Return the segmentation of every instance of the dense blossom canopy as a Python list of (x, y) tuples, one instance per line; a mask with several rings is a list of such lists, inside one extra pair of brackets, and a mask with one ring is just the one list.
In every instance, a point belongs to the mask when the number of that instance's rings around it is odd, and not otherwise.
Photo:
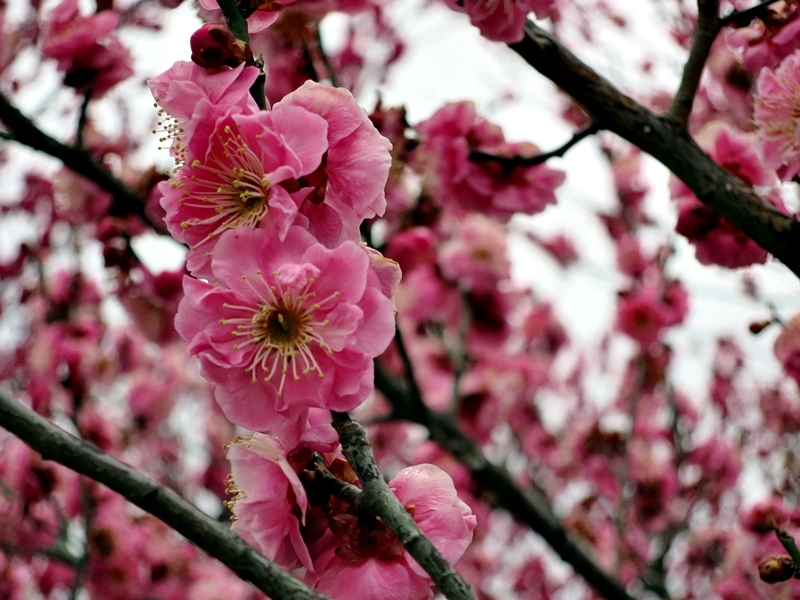
[[(622, 0), (441, 0), (431, 3), (372, 0), (198, 1), (0, 2), (0, 429), (0, 600), (253, 600), (320, 596), (338, 600), (590, 600), (793, 598), (800, 595), (797, 435), (800, 431), (800, 322), (795, 275), (800, 275), (797, 185), (800, 181), (800, 0), (661, 0), (630, 5)], [(176, 37), (183, 61), (153, 51), (178, 19), (197, 27)], [(448, 78), (477, 75), (483, 94), (457, 98)], [(436, 71), (438, 79), (414, 99), (404, 76)], [(469, 46), (442, 72), (438, 53), (463, 36)], [(525, 77), (525, 62), (552, 81)], [(23, 146), (61, 162), (32, 159)], [(148, 52), (160, 65), (145, 73)], [(642, 29), (648, 17), (663, 27)]]

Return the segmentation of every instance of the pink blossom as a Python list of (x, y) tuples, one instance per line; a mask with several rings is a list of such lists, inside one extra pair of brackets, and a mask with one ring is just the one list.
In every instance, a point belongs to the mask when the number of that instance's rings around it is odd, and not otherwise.
[[(370, 530), (355, 519), (346, 519), (347, 526), (337, 529), (337, 539), (314, 560), (314, 573), (307, 577), (307, 582), (320, 592), (336, 600), (355, 598), (366, 600), (426, 600), (432, 597), (429, 577), (414, 559), (409, 556), (390, 531)], [(470, 508), (458, 498), (451, 478), (435, 465), (424, 464), (402, 469), (388, 485), (421, 529), (448, 562), (455, 563), (470, 544), (477, 521)]]
[(441, 245), (439, 252), (439, 264), (445, 277), (452, 281), (456, 281), (463, 290), (490, 291), (501, 281), (510, 278), (510, 263), (506, 255), (506, 234), (504, 228), (495, 221), (478, 214), (471, 214), (458, 223), (454, 237)]
[(794, 178), (800, 171), (800, 127), (797, 116), (797, 106), (800, 99), (800, 50), (785, 59), (775, 71), (764, 69), (758, 77), (754, 113), (754, 119), (758, 137), (761, 143), (765, 161), (768, 165), (777, 170), (782, 180), (788, 181)]
[(436, 261), (436, 238), (432, 230), (426, 227), (416, 227), (398, 233), (391, 237), (386, 250), (387, 256), (398, 262), (403, 273), (407, 275), (418, 266), (433, 265)]
[(230, 446), (227, 456), (231, 464), (231, 484), (228, 490), (235, 495), (227, 504), (235, 516), (233, 530), (251, 541), (269, 559), (287, 569), (292, 569), (299, 565), (312, 570), (311, 556), (301, 534), (301, 526), (304, 522), (308, 504), (306, 492), (296, 472), (287, 459), (287, 452), (281, 441), (270, 435), (255, 433), (249, 436), (237, 437)]
[(385, 350), (395, 332), (392, 301), (386, 296), (379, 277), (370, 267), (370, 256), (355, 242), (345, 242), (333, 250), (324, 248), (306, 230), (291, 227), (282, 243), (273, 233), (258, 229), (238, 229), (222, 235), (211, 262), (215, 285), (186, 277), (184, 281), (185, 296), (178, 309), (175, 328), (189, 343), (189, 352), (199, 356), (206, 378), (217, 384), (216, 396), (227, 417), (235, 423), (254, 430), (266, 430), (282, 418), (297, 418), (303, 407), (318, 407), (341, 411), (352, 410), (366, 398), (373, 386), (373, 358)]
[(616, 328), (633, 338), (646, 348), (659, 339), (662, 331), (667, 325), (669, 317), (654, 286), (647, 286), (634, 293), (621, 294), (618, 302)]
[(204, 69), (192, 62), (178, 61), (168, 70), (155, 78), (148, 80), (148, 84), (159, 110), (159, 131), (164, 134), (162, 141), (171, 140), (170, 154), (180, 160), (184, 160), (188, 145), (197, 124), (213, 106), (214, 115), (218, 116), (235, 106), (240, 114), (252, 114), (258, 112), (258, 107), (248, 91), (259, 73), (257, 68), (241, 65), (232, 69), (226, 67), (215, 70)]
[(386, 207), (385, 188), (391, 164), (390, 143), (377, 130), (349, 91), (308, 81), (275, 105), (275, 109), (291, 106), (300, 107), (323, 118), (327, 124), (327, 151), (317, 169), (301, 177), (297, 183), (297, 188), (314, 187), (301, 204), (300, 213), (308, 217), (310, 231), (323, 243), (331, 247), (345, 240), (360, 241), (359, 227), (362, 220), (383, 215)]
[(779, 361), (783, 366), (787, 374), (795, 380), (800, 386), (800, 315), (796, 315), (788, 323), (776, 340), (774, 346), (774, 352)]
[(174, 238), (191, 246), (186, 265), (197, 276), (209, 276), (211, 256), (221, 234), (227, 230), (245, 227), (267, 226), (282, 240), (297, 215), (299, 198), (308, 193), (308, 189), (296, 191), (294, 196), (282, 185), (312, 172), (318, 167), (327, 148), (327, 123), (321, 118), (297, 106), (276, 106), (274, 110), (250, 115), (239, 115), (230, 110), (211, 124), (209, 136), (198, 129), (189, 144), (187, 162), (173, 179), (158, 184), (163, 194), (162, 205), (167, 212), (166, 225)]
[(112, 11), (103, 11), (91, 16), (86, 17), (79, 15), (78, 0), (65, 0), (54, 9), (52, 18), (46, 23), (42, 51), (44, 56), (58, 60), (58, 69), (65, 72), (65, 84), (71, 87), (84, 88), (91, 86), (92, 96), (96, 98), (104, 94), (112, 87), (133, 74), (132, 59), (128, 51), (117, 38), (109, 35), (117, 28), (120, 21), (120, 15)]
[(534, 12), (537, 18), (545, 18), (549, 12), (555, 0), (446, 0), (447, 4), (452, 10), (469, 15), (471, 23), (478, 28), (483, 36), (490, 40), (511, 43), (522, 41), (525, 21), (529, 12)]
[[(731, 269), (766, 262), (768, 253), (735, 227), (715, 210), (697, 200), (684, 184), (675, 180), (671, 185), (673, 196), (679, 198), (679, 213), (676, 231), (686, 237), (694, 245), (697, 259), (701, 264), (717, 264)], [(713, 123), (708, 126), (697, 136), (701, 139), (712, 140), (711, 156), (722, 166), (750, 186), (772, 186), (775, 182), (774, 174), (764, 167), (752, 147), (751, 137), (731, 133), (723, 124)], [(764, 198), (785, 213), (782, 201), (773, 193)]]
[(764, 15), (754, 20), (747, 26), (729, 33), (726, 38), (728, 43), (735, 48), (743, 48), (743, 67), (755, 75), (764, 67), (774, 69), (787, 56), (795, 51), (800, 41), (800, 7), (794, 2), (780, 2), (767, 8)]
[(423, 139), (415, 157), (425, 171), (437, 201), (462, 213), (472, 211), (506, 220), (516, 213), (535, 214), (556, 201), (554, 190), (565, 180), (565, 173), (545, 165), (508, 167), (495, 160), (474, 159), (471, 155), (474, 150), (501, 157), (530, 156), (538, 154), (538, 148), (530, 143), (511, 144), (505, 143), (501, 129), (478, 115), (474, 105), (470, 101), (446, 105), (416, 127)]

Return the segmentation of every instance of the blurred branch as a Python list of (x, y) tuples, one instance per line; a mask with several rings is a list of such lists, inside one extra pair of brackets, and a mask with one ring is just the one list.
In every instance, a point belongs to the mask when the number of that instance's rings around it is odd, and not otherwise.
[[(546, 497), (535, 489), (524, 492), (515, 484), (508, 470), (491, 463), (481, 451), (477, 444), (463, 433), (452, 416), (431, 412), (418, 395), (409, 391), (383, 370), (376, 360), (375, 367), (375, 386), (392, 404), (394, 418), (407, 420), (423, 425), (428, 429), (430, 437), (468, 469), (474, 481), (491, 494), (493, 506), (506, 510), (519, 522), (529, 527), (543, 538), (560, 557), (567, 563), (601, 596), (609, 600), (633, 600), (622, 584), (600, 568), (594, 561), (568, 534), (555, 515)], [(412, 383), (409, 387), (416, 390), (416, 384)]]
[(765, 0), (759, 4), (742, 11), (735, 10), (720, 19), (720, 27), (731, 25), (732, 26), (747, 26), (753, 19), (761, 17), (767, 7), (777, 2), (779, 0)]
[(227, 566), (241, 578), (252, 583), (261, 591), (273, 598), (290, 598), (298, 600), (325, 600), (326, 597), (310, 589), (283, 570), (266, 559), (236, 534), (181, 498), (177, 494), (99, 450), (94, 446), (66, 432), (42, 417), (0, 389), (0, 425), (18, 437), (48, 460), (53, 460), (108, 487), (142, 509), (163, 521), (201, 549)]
[(84, 150), (84, 134), (88, 116), (88, 109), (92, 94), (93, 85), (91, 83), (84, 87), (84, 96), (81, 104), (77, 126), (75, 143), (74, 147), (80, 150)]
[(413, 519), (389, 488), (376, 464), (366, 435), (361, 425), (347, 414), (332, 411), (333, 425), (339, 435), (343, 453), (358, 476), (362, 485), (364, 505), (374, 514), (379, 516), (387, 524), (410, 554), (427, 572), (448, 600), (475, 600), (475, 594), (423, 533), (419, 529)]
[(48, 558), (56, 560), (72, 567), (78, 567), (81, 557), (76, 556), (69, 551), (64, 545), (62, 540), (60, 540), (54, 547), (38, 549), (21, 548), (15, 545), (0, 541), (0, 552), (10, 555), (15, 555), (24, 557), (28, 557), (36, 555), (44, 556)]
[(527, 22), (525, 39), (511, 46), (526, 62), (562, 89), (583, 107), (597, 126), (616, 134), (653, 156), (683, 181), (698, 199), (714, 209), (738, 229), (776, 257), (794, 273), (800, 277), (800, 224), (794, 217), (785, 215), (763, 200), (739, 179), (719, 165), (698, 146), (683, 126), (677, 124), (670, 118), (657, 116), (620, 91), (563, 46), (549, 33), (531, 22)]
[(686, 127), (702, 74), (704, 67), (720, 28), (719, 21), (719, 0), (698, 0), (698, 23), (690, 53), (684, 68), (680, 84), (666, 117), (671, 119), (679, 126)]
[(508, 168), (521, 167), (529, 167), (541, 164), (554, 157), (563, 157), (568, 150), (585, 138), (598, 132), (602, 129), (596, 124), (592, 123), (576, 133), (563, 145), (551, 151), (538, 154), (530, 157), (516, 156), (501, 156), (476, 150), (470, 152), (469, 159), (474, 162), (486, 162), (491, 161), (500, 163), (503, 166)]
[(109, 214), (117, 217), (136, 216), (159, 232), (164, 227), (153, 223), (146, 213), (143, 199), (136, 194), (93, 159), (89, 153), (83, 149), (71, 147), (61, 143), (44, 133), (30, 120), (14, 107), (6, 96), (0, 93), (0, 119), (8, 130), (9, 138), (32, 149), (49, 155), (57, 159), (74, 172), (87, 178), (112, 196), (112, 201)]

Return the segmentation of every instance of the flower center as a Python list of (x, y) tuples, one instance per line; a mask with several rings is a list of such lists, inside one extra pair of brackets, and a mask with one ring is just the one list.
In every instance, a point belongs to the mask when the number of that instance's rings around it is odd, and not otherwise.
[(237, 325), (231, 333), (235, 337), (246, 337), (247, 339), (234, 345), (235, 351), (250, 345), (254, 350), (246, 371), (251, 373), (254, 383), (259, 369), (264, 373), (263, 381), (270, 382), (277, 373), (281, 374), (277, 395), (281, 397), (289, 371), (296, 382), (303, 375), (316, 371), (321, 379), (324, 375), (314, 353), (318, 348), (329, 354), (333, 353), (318, 329), (329, 324), (329, 319), (318, 320), (315, 314), (323, 305), (339, 296), (339, 292), (335, 292), (325, 299), (318, 301), (312, 289), (316, 280), (312, 277), (300, 291), (285, 290), (277, 278), (270, 285), (261, 274), (258, 270), (255, 285), (245, 274), (242, 278), (262, 301), (258, 307), (223, 304), (225, 308), (241, 309), (253, 314), (251, 317), (223, 319), (219, 323)]
[(229, 124), (216, 131), (209, 142), (209, 148), (205, 162), (195, 159), (191, 165), (192, 172), (182, 180), (174, 182), (174, 186), (184, 188), (181, 204), (185, 207), (202, 211), (203, 215), (181, 222), (182, 228), (201, 227), (209, 231), (200, 242), (192, 246), (192, 250), (228, 229), (242, 227), (256, 227), (267, 214), (269, 201), (272, 191), (269, 178), (265, 176), (261, 158), (249, 145), (247, 140), (239, 133), (234, 131)]
[(263, 323), (263, 327), (267, 337), (276, 345), (283, 346), (293, 343), (301, 333), (304, 319), (298, 314), (289, 310), (285, 307), (281, 307), (277, 309), (269, 311), (262, 307)]

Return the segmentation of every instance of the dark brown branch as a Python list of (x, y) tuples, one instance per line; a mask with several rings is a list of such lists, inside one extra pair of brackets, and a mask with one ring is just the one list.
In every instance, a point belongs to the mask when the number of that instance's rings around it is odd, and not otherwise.
[(704, 67), (719, 30), (719, 0), (698, 0), (698, 23), (691, 50), (683, 71), (682, 78), (677, 93), (667, 114), (678, 126), (686, 127)]
[(763, 16), (767, 7), (777, 2), (779, 0), (765, 0), (764, 2), (742, 11), (735, 10), (720, 19), (720, 26), (747, 26), (752, 20)]
[(66, 167), (90, 180), (112, 196), (112, 202), (109, 211), (110, 216), (125, 217), (131, 215), (137, 216), (157, 231), (163, 230), (163, 227), (153, 223), (146, 213), (143, 199), (136, 194), (94, 160), (85, 150), (65, 145), (44, 133), (29, 119), (23, 114), (0, 92), (0, 119), (5, 125), (12, 139), (35, 150), (49, 155), (61, 161)]
[(76, 138), (74, 146), (76, 149), (85, 150), (84, 140), (85, 129), (88, 119), (88, 110), (89, 104), (92, 98), (92, 92), (93, 86), (90, 82), (84, 89), (84, 95), (79, 112), (79, 115), (76, 132)]
[(793, 217), (783, 215), (773, 206), (763, 200), (740, 180), (720, 166), (701, 150), (684, 128), (675, 124), (671, 119), (657, 116), (618, 90), (564, 47), (549, 33), (530, 22), (526, 26), (526, 36), (521, 42), (509, 46), (534, 68), (562, 89), (583, 107), (597, 125), (620, 136), (656, 158), (685, 183), (701, 201), (713, 208), (740, 230), (782, 262), (794, 273), (800, 277), (800, 223)]
[(577, 132), (565, 143), (561, 146), (551, 151), (538, 154), (530, 157), (516, 156), (502, 156), (475, 150), (470, 153), (469, 159), (474, 162), (482, 162), (493, 161), (509, 168), (518, 167), (529, 167), (541, 164), (554, 157), (563, 157), (569, 149), (587, 137), (599, 132), (601, 128), (593, 123)]
[(244, 580), (252, 583), (271, 598), (290, 598), (300, 600), (325, 600), (326, 597), (312, 590), (262, 556), (236, 534), (170, 490), (104, 453), (92, 445), (66, 432), (42, 417), (0, 389), (0, 425), (18, 437), (48, 460), (53, 460), (108, 487), (142, 509), (158, 518), (210, 555), (224, 564)]
[(474, 481), (490, 494), (494, 506), (508, 511), (517, 521), (529, 527), (543, 538), (560, 557), (574, 569), (599, 594), (608, 600), (633, 600), (622, 584), (600, 568), (594, 561), (568, 534), (553, 512), (549, 502), (541, 493), (534, 489), (524, 492), (516, 485), (507, 470), (491, 463), (475, 443), (460, 430), (452, 416), (434, 413), (405, 389), (376, 362), (375, 380), (376, 388), (384, 394), (393, 406), (393, 417), (421, 424), (428, 429), (430, 438), (448, 452), (469, 470)]
[(475, 600), (475, 595), (473, 591), (419, 529), (413, 519), (389, 488), (376, 464), (363, 428), (346, 413), (332, 412), (333, 424), (339, 435), (344, 455), (358, 476), (363, 488), (363, 498), (359, 498), (372, 513), (379, 516), (394, 533), (409, 553), (427, 572), (448, 600)]

